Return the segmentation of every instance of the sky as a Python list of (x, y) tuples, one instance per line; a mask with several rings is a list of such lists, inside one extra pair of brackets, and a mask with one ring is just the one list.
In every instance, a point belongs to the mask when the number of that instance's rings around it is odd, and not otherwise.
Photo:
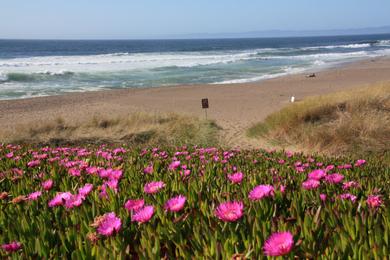
[(172, 36), (205, 33), (239, 33), (251, 31), (274, 30), (321, 30), (359, 28), (386, 26), (390, 26), (390, 0), (385, 0), (0, 0), (0, 38), (25, 39), (123, 39), (146, 38), (168, 38)]

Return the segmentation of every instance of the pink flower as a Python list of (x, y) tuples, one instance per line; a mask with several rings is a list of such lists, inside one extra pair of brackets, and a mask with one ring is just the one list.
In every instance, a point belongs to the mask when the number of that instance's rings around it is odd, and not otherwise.
[(369, 195), (367, 201), (368, 206), (372, 208), (377, 208), (381, 206), (382, 205), (382, 201), (380, 195)]
[(144, 201), (143, 199), (139, 199), (137, 200), (127, 200), (124, 206), (128, 211), (134, 210), (135, 211), (136, 211), (143, 207), (144, 205)]
[(176, 170), (180, 165), (181, 164), (180, 161), (174, 161), (169, 165), (168, 169), (171, 170)]
[(357, 167), (364, 166), (362, 165), (366, 164), (366, 160), (362, 159), (360, 159), (356, 161), (355, 166)]
[(49, 179), (50, 180), (47, 180), (43, 182), (42, 183), (42, 188), (47, 191), (50, 190), (53, 186), (53, 180)]
[(310, 190), (318, 188), (320, 186), (320, 182), (317, 180), (310, 179), (302, 183), (302, 185), (303, 189), (308, 190)]
[(327, 198), (327, 195), (325, 194), (320, 194), (320, 197), (321, 201), (325, 202)]
[(234, 201), (232, 202), (226, 202), (219, 205), (215, 211), (215, 215), (221, 220), (227, 222), (232, 222), (236, 221), (242, 217), (243, 215), (243, 203), (241, 202)]
[(150, 206), (146, 206), (138, 210), (132, 215), (131, 220), (134, 222), (145, 223), (149, 221), (152, 217), (154, 213), (154, 207), (149, 205)]
[(359, 186), (360, 185), (356, 182), (354, 181), (351, 181), (343, 183), (342, 189), (345, 190), (352, 188), (355, 188)]
[(242, 172), (240, 172), (236, 173), (227, 175), (228, 178), (232, 183), (237, 184), (242, 182), (244, 175)]
[(65, 200), (65, 207), (69, 209), (72, 209), (73, 207), (77, 207), (81, 205), (83, 202), (84, 198), (85, 197), (79, 194), (75, 194), (77, 195), (72, 195), (72, 196)]
[(314, 180), (320, 180), (326, 176), (326, 172), (324, 170), (318, 169), (313, 171), (308, 174), (308, 178)]
[(278, 232), (280, 233), (275, 233), (270, 236), (266, 241), (263, 247), (264, 253), (265, 255), (270, 256), (282, 256), (288, 254), (292, 249), (294, 245), (293, 235), (289, 232)]
[(77, 176), (75, 177), (81, 176), (81, 171), (79, 169), (75, 168), (72, 168), (68, 170), (68, 173), (72, 176)]
[(327, 175), (325, 178), (327, 182), (335, 184), (342, 182), (342, 181), (344, 178), (344, 176), (338, 173), (334, 173), (334, 174)]
[(60, 192), (50, 201), (49, 201), (48, 205), (49, 207), (53, 207), (63, 205), (66, 201), (67, 200), (73, 196), (70, 192)]
[(83, 186), (84, 187), (79, 188), (78, 193), (80, 195), (84, 197), (85, 197), (91, 192), (93, 188), (93, 184), (88, 183)]
[(37, 191), (35, 192), (34, 192), (28, 195), (27, 199), (31, 201), (36, 200), (42, 195), (42, 192), (41, 191)]
[(285, 191), (286, 187), (283, 185), (280, 186), (280, 191), (282, 194), (286, 192)]
[(27, 165), (29, 168), (33, 168), (39, 165), (40, 165), (40, 160), (33, 160), (35, 161), (31, 161), (27, 163)]
[(346, 194), (341, 194), (340, 197), (342, 200), (349, 200), (353, 202), (355, 202), (357, 198), (356, 196), (348, 193), (344, 193)]
[(14, 241), (8, 244), (5, 244), (1, 245), (2, 249), (8, 252), (14, 252), (22, 248), (22, 244), (20, 242)]
[(144, 192), (148, 194), (152, 194), (156, 193), (164, 187), (165, 187), (165, 183), (161, 181), (157, 181), (159, 182), (153, 182), (147, 183), (144, 187)]
[(183, 209), (184, 205), (186, 201), (186, 197), (181, 195), (174, 197), (170, 199), (166, 202), (165, 207), (164, 205), (165, 210), (175, 212), (177, 212)]
[(117, 217), (116, 216), (114, 212), (110, 212), (103, 215), (102, 219), (99, 221), (97, 231), (100, 235), (106, 236), (110, 236), (115, 232), (119, 232), (119, 231), (121, 228), (121, 219)]
[(144, 175), (145, 174), (152, 174), (153, 172), (153, 165), (152, 164), (148, 166), (143, 170)]
[(266, 197), (273, 197), (274, 195), (274, 188), (270, 185), (257, 185), (249, 194), (249, 199), (253, 201), (261, 200), (262, 199)]

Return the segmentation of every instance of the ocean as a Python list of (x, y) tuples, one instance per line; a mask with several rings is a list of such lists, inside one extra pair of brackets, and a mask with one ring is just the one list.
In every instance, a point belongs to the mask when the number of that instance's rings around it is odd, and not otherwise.
[(0, 40), (0, 100), (15, 99), (55, 95), (72, 92), (80, 92), (124, 88), (138, 88), (192, 84), (223, 84), (252, 82), (295, 73), (318, 70), (361, 59), (390, 55), (390, 35), (367, 35), (365, 36), (345, 36), (281, 38), (235, 39), (164, 40)]

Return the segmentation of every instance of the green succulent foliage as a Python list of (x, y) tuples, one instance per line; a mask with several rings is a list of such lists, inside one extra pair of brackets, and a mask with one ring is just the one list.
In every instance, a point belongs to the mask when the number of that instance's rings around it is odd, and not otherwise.
[[(290, 231), (294, 236), (295, 245), (286, 258), (333, 259), (384, 259), (390, 255), (390, 214), (389, 201), (390, 169), (382, 163), (380, 159), (370, 158), (362, 167), (355, 167), (352, 158), (326, 158), (314, 155), (292, 154), (260, 150), (245, 151), (180, 147), (154, 150), (150, 149), (143, 150), (127, 147), (121, 153), (114, 153), (114, 147), (60, 148), (20, 147), (1, 145), (0, 150), (0, 192), (8, 193), (0, 201), (0, 244), (19, 241), (23, 248), (11, 254), (1, 249), (0, 258), (23, 259), (56, 259), (61, 258), (84, 259), (237, 259), (257, 259), (266, 258), (263, 252), (264, 243), (273, 232)], [(87, 174), (83, 168), (80, 176), (70, 176), (65, 162), (82, 161), (87, 165), (105, 168), (121, 169), (123, 173), (117, 192), (108, 189), (108, 199), (100, 196), (103, 180), (99, 175)], [(312, 190), (302, 190), (302, 184), (310, 171), (327, 165), (336, 165), (334, 170), (345, 176), (344, 181), (356, 181), (360, 186), (344, 191), (341, 184), (330, 184), (323, 182), (319, 188)], [(63, 206), (49, 207), (48, 202), (59, 192), (68, 191), (74, 193), (86, 183), (94, 184), (94, 189), (79, 207), (68, 209)], [(123, 221), (120, 231), (109, 237), (97, 235), (96, 240), (92, 240), (89, 235), (96, 233), (96, 228), (91, 226), (95, 218), (109, 212), (114, 212)], [(155, 206), (155, 212), (151, 220), (143, 224), (130, 221), (132, 212), (128, 212), (123, 206), (127, 199), (144, 199), (146, 204)], [(216, 217), (214, 211), (220, 203), (235, 200), (244, 202), (244, 216), (235, 222), (223, 222)], [(269, 184), (275, 187), (275, 196), (256, 201), (249, 200), (248, 194), (256, 185)], [(167, 212), (164, 208), (166, 200), (179, 194), (186, 196), (187, 200), (184, 208), (178, 212)], [(167, 185), (159, 192), (152, 195), (146, 194), (142, 188), (150, 181), (162, 181)], [(169, 164), (176, 158), (192, 172), (187, 177), (180, 173), (181, 169), (169, 170)], [(41, 189), (43, 194), (35, 201), (24, 200), (16, 204), (14, 199), (22, 195), (27, 195)], [(379, 194), (383, 202), (380, 207), (372, 208), (367, 205), (367, 197), (372, 194)], [(244, 172), (244, 180), (239, 184), (232, 184), (226, 176), (234, 171)], [(50, 178), (55, 182), (53, 188), (47, 191), (42, 190), (41, 183)], [(355, 202), (340, 199), (339, 195), (348, 192), (358, 197)], [(36, 167), (29, 167), (28, 163), (47, 153)], [(144, 174), (142, 170), (151, 163), (153, 167), (153, 174)], [(296, 170), (297, 161), (306, 164), (303, 173)], [(337, 165), (352, 164), (351, 169), (338, 169)], [(320, 194), (327, 194), (327, 201), (320, 200)], [(280, 191), (281, 184), (285, 187), (285, 192)], [(12, 159), (6, 156), (13, 151)], [(22, 173), (16, 173), (14, 169), (20, 169)]]

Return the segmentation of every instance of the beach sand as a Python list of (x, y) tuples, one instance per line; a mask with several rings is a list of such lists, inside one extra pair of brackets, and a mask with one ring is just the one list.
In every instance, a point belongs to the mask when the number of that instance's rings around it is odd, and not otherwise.
[(363, 86), (374, 83), (390, 81), (390, 58), (383, 57), (356, 62), (317, 72), (315, 78), (308, 78), (303, 74), (292, 75), (253, 83), (218, 85), (195, 85), (164, 87), (140, 89), (127, 89), (79, 93), (73, 93), (65, 95), (17, 100), (0, 101), (0, 123), (3, 129), (16, 131), (19, 125), (55, 120), (60, 117), (67, 121), (80, 122), (96, 117), (125, 116), (135, 112), (160, 113), (176, 113), (204, 117), (204, 112), (201, 108), (201, 98), (208, 98), (210, 106), (208, 110), (208, 118), (215, 120), (217, 124), (223, 128), (223, 134), (227, 145), (244, 147), (260, 145), (245, 137), (245, 130), (253, 124), (262, 120), (271, 113), (279, 110), (289, 103), (290, 97), (294, 95), (298, 102), (306, 96), (318, 95)]

